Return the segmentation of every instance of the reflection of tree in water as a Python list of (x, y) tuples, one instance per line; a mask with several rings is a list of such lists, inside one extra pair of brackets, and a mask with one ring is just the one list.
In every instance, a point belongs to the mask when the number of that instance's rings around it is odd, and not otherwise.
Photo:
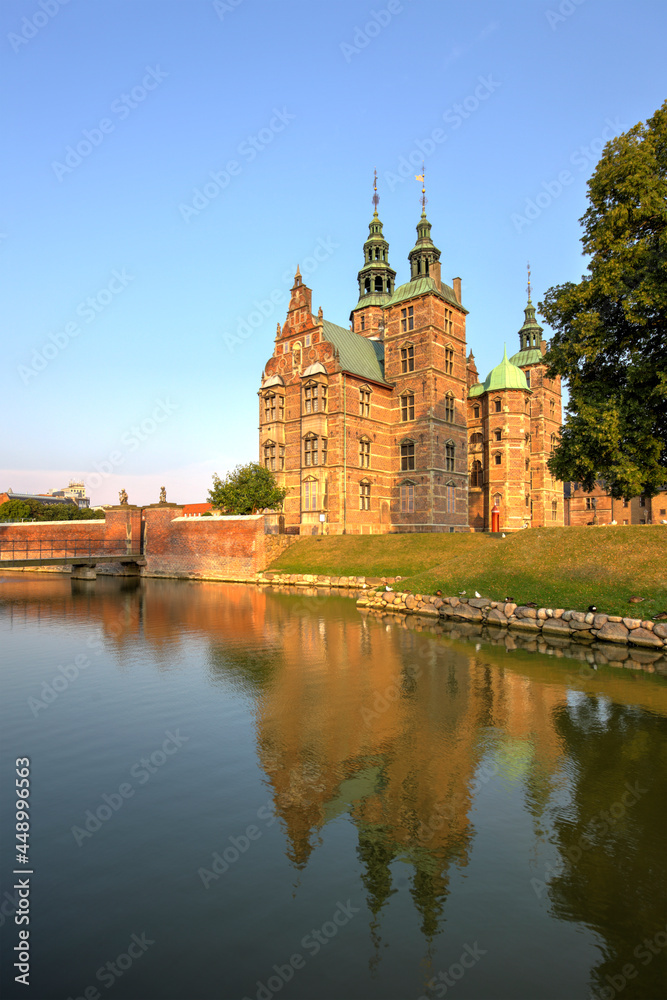
[(278, 647), (253, 647), (230, 643), (229, 645), (216, 644), (211, 646), (208, 653), (208, 665), (212, 681), (230, 681), (245, 694), (254, 695), (261, 694), (272, 681), (284, 658), (284, 651)]
[(594, 987), (604, 997), (610, 985), (606, 977), (618, 977), (629, 962), (639, 973), (623, 989), (623, 1000), (643, 1000), (664, 995), (667, 949), (647, 961), (648, 952), (641, 946), (645, 938), (652, 941), (665, 924), (667, 862), (664, 843), (667, 796), (667, 723), (663, 718), (631, 706), (612, 703), (588, 696), (573, 706), (560, 708), (555, 714), (556, 727), (577, 770), (572, 780), (571, 804), (557, 809), (555, 828), (563, 869), (549, 882), (549, 898), (556, 917), (590, 925), (604, 941), (602, 960), (592, 973)]

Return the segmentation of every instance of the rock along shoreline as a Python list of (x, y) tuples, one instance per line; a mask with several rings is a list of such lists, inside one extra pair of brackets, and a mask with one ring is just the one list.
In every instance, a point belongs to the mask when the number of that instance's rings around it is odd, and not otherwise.
[(401, 578), (377, 578), (358, 576), (333, 576), (309, 574), (287, 574), (264, 572), (256, 574), (253, 582), (270, 585), (287, 585), (301, 587), (326, 587), (367, 591), (357, 598), (357, 608), (389, 613), (411, 615), (512, 629), (528, 634), (533, 633), (548, 636), (632, 645), (648, 649), (661, 650), (667, 647), (667, 624), (634, 618), (556, 608), (522, 606), (511, 602), (499, 602), (484, 598), (470, 598), (461, 596), (443, 597), (415, 594), (393, 590), (375, 590), (371, 588), (399, 583)]

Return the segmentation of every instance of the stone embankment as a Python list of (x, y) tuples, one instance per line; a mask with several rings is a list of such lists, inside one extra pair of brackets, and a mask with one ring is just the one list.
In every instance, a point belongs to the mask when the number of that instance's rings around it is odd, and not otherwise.
[(485, 598), (441, 597), (389, 590), (370, 589), (400, 582), (401, 577), (383, 578), (356, 576), (333, 576), (310, 574), (287, 574), (264, 572), (255, 575), (255, 583), (323, 588), (342, 588), (368, 592), (358, 597), (357, 606), (386, 613), (412, 614), (434, 619), (442, 619), (473, 624), (515, 629), (526, 634), (534, 633), (548, 636), (627, 644), (660, 650), (667, 647), (667, 623), (655, 623), (648, 620), (563, 609), (539, 608), (517, 605), (510, 602), (496, 602)]
[(660, 650), (667, 646), (667, 624), (626, 617), (561, 609), (527, 607), (508, 602), (496, 602), (484, 598), (474, 599), (459, 597), (439, 597), (391, 591), (382, 591), (360, 596), (356, 606), (388, 613), (414, 614), (435, 619), (443, 619), (518, 630), (522, 632), (595, 641), (628, 644)]

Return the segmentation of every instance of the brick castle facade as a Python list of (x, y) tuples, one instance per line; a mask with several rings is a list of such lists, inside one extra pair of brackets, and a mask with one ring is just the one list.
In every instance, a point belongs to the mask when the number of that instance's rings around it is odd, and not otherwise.
[(551, 479), (546, 464), (561, 427), (561, 379), (547, 379), (543, 356), (546, 348), (529, 294), (517, 355), (506, 358), (481, 382), (466, 342), (466, 309), (462, 304), (461, 278), (454, 278), (451, 286), (441, 280), (440, 251), (434, 244), (424, 206), (417, 227), (417, 242), (409, 254), (410, 280), (397, 287), (376, 205), (364, 247), (364, 263), (358, 275), (359, 299), (351, 312), (349, 330), (324, 319), (321, 308), (313, 314), (311, 293), (297, 269), (285, 323), (277, 329), (273, 354), (263, 372), (260, 391), (260, 459), (289, 491), (284, 506), (286, 527), (304, 533), (354, 533), (488, 531), (494, 500), (499, 504), (501, 530), (563, 524), (563, 485)]

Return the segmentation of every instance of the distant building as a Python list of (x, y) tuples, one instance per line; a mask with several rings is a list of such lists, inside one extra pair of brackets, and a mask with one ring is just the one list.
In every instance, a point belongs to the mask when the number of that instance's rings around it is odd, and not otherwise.
[(86, 509), (90, 507), (90, 500), (86, 495), (85, 483), (78, 481), (70, 480), (69, 485), (59, 490), (51, 490), (47, 492), (46, 496), (69, 499), (73, 500), (80, 509)]
[(627, 500), (612, 498), (604, 481), (597, 481), (593, 490), (585, 491), (579, 483), (569, 482), (564, 484), (565, 524), (573, 526), (614, 523), (619, 525), (656, 524), (667, 521), (667, 487), (653, 498), (640, 496)]
[(187, 504), (183, 506), (181, 517), (196, 517), (208, 512), (212, 512), (212, 505), (209, 503), (198, 503), (196, 504)]
[(16, 493), (10, 488), (5, 492), (0, 494), (0, 504), (4, 503), (11, 500), (28, 501), (36, 501), (48, 505), (53, 505), (67, 503), (77, 505), (75, 499), (62, 495), (52, 494), (40, 494), (38, 495), (26, 493)]

